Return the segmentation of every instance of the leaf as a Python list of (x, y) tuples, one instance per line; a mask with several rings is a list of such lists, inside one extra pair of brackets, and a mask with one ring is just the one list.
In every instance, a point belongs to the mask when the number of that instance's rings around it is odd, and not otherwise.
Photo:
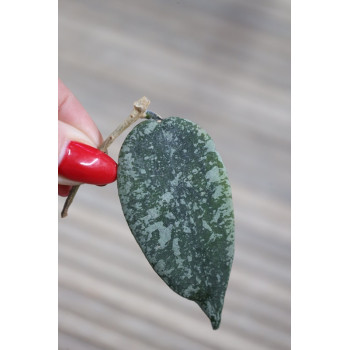
[(147, 120), (139, 124), (129, 133), (122, 146), (119, 156), (118, 179), (118, 191), (124, 215), (135, 238), (152, 267), (171, 289), (180, 295), (196, 302), (210, 319), (213, 329), (219, 328), (224, 300), (234, 254), (234, 222), (231, 189), (223, 163), (210, 136), (196, 124), (190, 121), (175, 117), (161, 120)]

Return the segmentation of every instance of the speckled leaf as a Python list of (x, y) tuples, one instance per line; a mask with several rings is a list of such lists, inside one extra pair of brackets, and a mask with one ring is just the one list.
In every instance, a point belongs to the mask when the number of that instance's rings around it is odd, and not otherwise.
[(176, 293), (197, 303), (209, 318), (215, 330), (219, 327), (224, 299), (230, 273), (234, 252), (234, 222), (231, 189), (223, 163), (210, 136), (197, 125), (190, 121), (175, 117), (160, 120), (147, 120), (139, 124), (129, 133), (122, 146), (119, 157), (118, 180), (118, 191), (124, 215), (133, 234), (150, 264), (158, 274)]

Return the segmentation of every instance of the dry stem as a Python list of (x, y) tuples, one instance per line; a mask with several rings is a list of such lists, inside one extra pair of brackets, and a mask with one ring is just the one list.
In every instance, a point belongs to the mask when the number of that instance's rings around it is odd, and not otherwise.
[[(106, 153), (108, 148), (120, 134), (136, 121), (141, 118), (145, 118), (147, 109), (150, 103), (150, 102), (146, 97), (142, 97), (142, 98), (135, 102), (134, 101), (133, 109), (130, 115), (110, 134), (98, 148), (102, 151)], [(80, 186), (81, 185), (73, 186), (64, 204), (61, 214), (62, 219), (68, 215), (68, 210)]]

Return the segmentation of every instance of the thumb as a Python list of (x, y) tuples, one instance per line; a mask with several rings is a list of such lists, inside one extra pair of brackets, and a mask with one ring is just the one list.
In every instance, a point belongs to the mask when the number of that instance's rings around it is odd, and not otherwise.
[(117, 165), (114, 160), (104, 153), (97, 149), (98, 145), (80, 130), (69, 124), (59, 120), (58, 125), (58, 183), (61, 185), (77, 185), (82, 183), (86, 183), (98, 185), (104, 185), (112, 182), (116, 180), (117, 172)]

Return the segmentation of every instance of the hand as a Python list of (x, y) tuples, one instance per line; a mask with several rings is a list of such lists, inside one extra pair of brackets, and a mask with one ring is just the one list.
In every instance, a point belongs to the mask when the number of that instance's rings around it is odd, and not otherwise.
[(67, 196), (71, 186), (83, 183), (88, 183), (98, 185), (103, 185), (115, 181), (117, 173), (117, 165), (112, 158), (97, 149), (103, 140), (102, 136), (95, 124), (88, 114), (79, 102), (66, 86), (58, 79), (58, 194), (61, 196)]

